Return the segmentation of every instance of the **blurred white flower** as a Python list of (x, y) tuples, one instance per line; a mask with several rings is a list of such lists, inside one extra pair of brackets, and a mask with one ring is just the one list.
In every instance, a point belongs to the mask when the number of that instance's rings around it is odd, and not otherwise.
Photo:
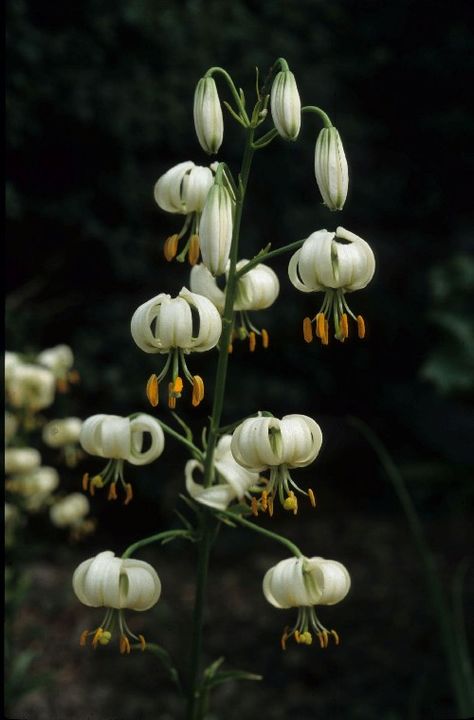
[(12, 440), (16, 433), (18, 428), (18, 420), (16, 416), (12, 413), (5, 411), (5, 425), (4, 429), (5, 433), (5, 444), (7, 444)]
[(315, 174), (318, 186), (325, 205), (331, 210), (342, 210), (347, 196), (349, 179), (347, 162), (340, 136), (336, 128), (332, 126), (321, 130), (318, 136), (315, 149)]
[(14, 366), (11, 370), (6, 387), (7, 398), (10, 404), (16, 408), (23, 408), (28, 409), (34, 412), (49, 406), (54, 402), (56, 381), (53, 373), (48, 369), (29, 363), (22, 363)]
[(340, 562), (319, 557), (308, 558), (304, 557), (295, 557), (281, 561), (267, 572), (263, 581), (263, 590), (266, 600), (275, 607), (282, 609), (293, 607), (299, 608), (296, 624), (291, 628), (285, 628), (281, 642), (284, 650), (287, 639), (294, 636), (297, 643), (311, 645), (313, 631), (318, 638), (322, 649), (327, 647), (330, 635), (339, 645), (339, 637), (335, 630), (327, 630), (319, 621), (313, 607), (317, 605), (333, 605), (343, 600), (349, 591), (351, 583), (348, 571)]
[(43, 427), (42, 436), (44, 443), (48, 446), (54, 448), (64, 447), (66, 445), (74, 444), (78, 442), (82, 426), (82, 420), (76, 417), (69, 417), (71, 418), (58, 419), (50, 421)]
[(199, 80), (195, 90), (193, 111), (196, 134), (203, 150), (209, 154), (216, 154), (222, 144), (224, 127), (222, 110), (215, 81), (212, 77), (204, 77)]
[(9, 448), (5, 450), (4, 460), (5, 458), (5, 474), (17, 474), (26, 473), (38, 467), (41, 462), (41, 456), (38, 450), (31, 448)]
[(23, 364), (18, 354), (10, 351), (5, 351), (4, 358), (4, 371), (5, 381), (7, 384), (12, 375), (15, 368), (19, 365)]
[[(96, 488), (102, 488), (108, 485), (109, 489), (108, 500), (116, 499), (116, 483), (120, 482), (126, 493), (125, 505), (132, 499), (133, 493), (131, 484), (125, 482), (123, 474), (123, 465), (125, 461), (138, 466), (149, 464), (158, 458), (164, 450), (164, 434), (160, 424), (156, 419), (145, 414), (138, 414), (134, 417), (122, 417), (113, 415), (97, 414), (86, 419), (83, 423), (79, 438), (82, 448), (91, 455), (109, 459), (108, 463), (103, 470), (89, 481), (89, 473), (85, 474), (83, 480), (83, 489), (94, 495)], [(146, 434), (149, 438), (148, 449), (143, 450)]]
[(73, 369), (74, 361), (74, 356), (70, 347), (64, 344), (60, 344), (52, 348), (47, 349), (39, 353), (36, 360), (39, 364), (50, 369), (53, 373), (57, 382), (57, 388), (59, 392), (63, 393), (67, 392), (70, 383), (75, 383), (79, 382), (79, 374)]
[(273, 82), (271, 90), (270, 106), (273, 122), (280, 136), (285, 139), (295, 141), (300, 131), (301, 123), (301, 103), (294, 75), (290, 70), (282, 70), (276, 76)]
[(244, 420), (235, 430), (232, 437), (231, 450), (235, 460), (245, 468), (258, 472), (270, 469), (270, 480), (262, 493), (259, 505), (254, 499), (252, 507), (255, 515), (261, 509), (273, 513), (273, 502), (277, 494), (284, 509), (297, 513), (298, 503), (293, 489), (308, 496), (312, 505), (315, 506), (314, 493), (310, 488), (307, 493), (299, 488), (290, 476), (289, 469), (303, 467), (312, 463), (319, 453), (322, 443), (322, 434), (319, 425), (311, 418), (304, 415), (295, 414), (285, 416), (281, 419), (260, 416)]
[(172, 370), (171, 381), (168, 386), (168, 403), (170, 408), (174, 408), (183, 388), (183, 381), (180, 375), (180, 370), (193, 387), (192, 404), (196, 407), (204, 398), (204, 384), (201, 376), (193, 376), (188, 369), (184, 355), (193, 352), (204, 352), (214, 347), (218, 342), (223, 328), (219, 313), (212, 302), (206, 298), (183, 288), (177, 297), (172, 299), (170, 295), (162, 293), (143, 304), (134, 313), (131, 323), (131, 334), (138, 347), (145, 352), (169, 355), (159, 375), (152, 375), (147, 384), (147, 396), (152, 406), (158, 405), (158, 385), (166, 376), (171, 366)]
[(55, 468), (46, 466), (41, 466), (21, 474), (15, 475), (6, 482), (6, 489), (22, 497), (23, 504), (28, 511), (32, 512), (36, 512), (42, 509), (49, 500), (52, 493), (59, 486), (59, 475)]
[(216, 483), (208, 487), (194, 481), (193, 475), (197, 467), (203, 473), (204, 469), (202, 464), (195, 460), (189, 460), (185, 466), (186, 488), (191, 497), (200, 503), (219, 510), (225, 510), (231, 502), (237, 499), (241, 501), (248, 492), (250, 488), (257, 485), (260, 479), (258, 473), (250, 471), (244, 468), (235, 461), (230, 449), (232, 435), (223, 435), (216, 446), (214, 457), (214, 465), (216, 472)]
[(147, 611), (158, 602), (161, 592), (161, 583), (158, 575), (152, 566), (141, 560), (115, 558), (113, 551), (104, 551), (80, 564), (75, 570), (72, 581), (73, 589), (80, 602), (90, 607), (104, 607), (108, 608), (104, 619), (100, 626), (92, 631), (85, 630), (81, 635), (80, 643), (83, 647), (91, 635), (93, 647), (108, 644), (116, 627), (120, 630), (120, 653), (131, 653), (130, 638), (139, 641), (142, 651), (146, 645), (143, 636), (132, 633), (125, 620), (123, 610)]
[(325, 230), (315, 231), (306, 239), (302, 246), (291, 258), (288, 271), (291, 282), (301, 292), (324, 292), (323, 304), (314, 318), (305, 318), (303, 328), (305, 341), (310, 342), (313, 338), (312, 324), (315, 323), (315, 334), (326, 346), (329, 341), (329, 318), (333, 318), (336, 332), (334, 337), (343, 342), (348, 336), (348, 314), (357, 322), (359, 339), (365, 337), (365, 321), (361, 315), (355, 316), (349, 307), (345, 294), (364, 288), (372, 279), (375, 269), (375, 260), (373, 252), (365, 240), (339, 226), (334, 234)]
[(56, 526), (62, 528), (69, 526), (79, 525), (85, 517), (90, 511), (90, 504), (88, 498), (84, 495), (80, 493), (71, 493), (54, 503), (50, 509), (50, 518), (52, 523)]

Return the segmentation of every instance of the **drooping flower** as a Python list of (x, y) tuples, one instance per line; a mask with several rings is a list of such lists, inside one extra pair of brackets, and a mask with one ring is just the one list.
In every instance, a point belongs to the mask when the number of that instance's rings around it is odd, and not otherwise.
[(123, 610), (128, 609), (141, 612), (149, 609), (157, 603), (161, 594), (161, 583), (158, 575), (152, 566), (141, 560), (115, 558), (113, 551), (104, 551), (80, 564), (75, 570), (72, 581), (73, 589), (80, 602), (90, 607), (107, 607), (104, 619), (100, 626), (91, 631), (86, 630), (81, 634), (80, 645), (85, 647), (88, 638), (92, 636), (92, 647), (108, 644), (117, 627), (119, 632), (119, 647), (122, 654), (131, 652), (130, 638), (136, 640), (144, 651), (146, 644), (143, 635), (136, 636), (127, 625)]
[(30, 472), (40, 466), (41, 458), (39, 451), (34, 448), (9, 448), (5, 450), (4, 458), (5, 462), (5, 470), (6, 474), (21, 474)]
[(375, 269), (375, 260), (372, 250), (365, 240), (339, 226), (334, 234), (324, 229), (313, 233), (305, 240), (302, 246), (291, 258), (288, 271), (291, 282), (301, 292), (325, 292), (324, 299), (321, 308), (314, 318), (305, 317), (303, 327), (305, 342), (311, 342), (313, 335), (312, 324), (315, 323), (315, 334), (325, 346), (329, 341), (329, 318), (333, 320), (336, 338), (342, 342), (348, 337), (348, 314), (357, 322), (359, 339), (365, 337), (365, 321), (361, 315), (355, 316), (347, 303), (346, 294), (363, 288), (372, 280)]
[(186, 488), (191, 497), (200, 503), (219, 510), (224, 510), (236, 499), (242, 501), (252, 487), (256, 487), (260, 480), (258, 472), (249, 471), (236, 462), (230, 450), (232, 435), (223, 435), (216, 446), (214, 457), (214, 466), (216, 473), (215, 483), (207, 487), (194, 481), (194, 473), (197, 468), (204, 473), (204, 466), (196, 460), (189, 460), (185, 466)]
[(56, 468), (45, 466), (39, 466), (28, 471), (13, 475), (6, 483), (6, 489), (18, 495), (22, 498), (22, 503), (27, 510), (31, 512), (36, 512), (42, 509), (44, 505), (48, 503), (51, 495), (59, 484), (59, 476)]
[(35, 412), (49, 406), (54, 402), (56, 381), (55, 377), (52, 371), (44, 367), (28, 363), (22, 363), (14, 366), (11, 370), (6, 387), (7, 398), (10, 404), (16, 408), (23, 408), (31, 412)]
[(193, 111), (195, 130), (200, 144), (204, 151), (210, 154), (216, 154), (222, 144), (224, 127), (222, 110), (215, 81), (212, 77), (204, 77), (199, 80), (195, 90)]
[(180, 232), (172, 235), (165, 241), (164, 250), (165, 258), (170, 262), (177, 254), (179, 240), (189, 232), (188, 238), (183, 249), (178, 257), (181, 262), (187, 254), (191, 265), (195, 264), (199, 257), (199, 228), (201, 215), (207, 195), (213, 183), (213, 173), (211, 168), (196, 165), (191, 161), (186, 161), (174, 166), (157, 180), (154, 190), (154, 198), (160, 208), (167, 212), (181, 214), (186, 216), (184, 224)]
[(321, 648), (328, 647), (329, 637), (333, 637), (336, 644), (339, 644), (339, 636), (335, 630), (327, 630), (316, 617), (315, 605), (333, 605), (343, 600), (349, 591), (351, 583), (348, 571), (340, 562), (319, 557), (308, 558), (304, 557), (295, 557), (281, 561), (267, 572), (263, 581), (263, 592), (268, 602), (278, 609), (298, 608), (297, 621), (292, 628), (286, 627), (281, 640), (282, 649), (286, 649), (286, 641), (293, 636), (298, 644), (311, 645), (313, 640), (312, 631), (317, 635)]
[(152, 406), (157, 406), (159, 398), (159, 384), (166, 376), (171, 366), (171, 380), (168, 386), (168, 403), (170, 408), (174, 408), (183, 390), (183, 381), (180, 375), (180, 366), (185, 378), (193, 385), (192, 404), (197, 407), (204, 397), (204, 383), (200, 376), (193, 376), (188, 369), (184, 355), (193, 352), (204, 352), (216, 346), (221, 334), (222, 326), (220, 315), (213, 303), (203, 296), (183, 288), (176, 299), (167, 294), (162, 293), (143, 304), (134, 313), (131, 323), (131, 334), (138, 347), (145, 352), (150, 353), (164, 354), (168, 356), (164, 366), (159, 375), (153, 374), (148, 381), (147, 396)]
[(273, 514), (273, 503), (277, 494), (284, 509), (297, 513), (298, 503), (294, 490), (308, 496), (313, 508), (316, 503), (313, 491), (303, 492), (290, 476), (289, 469), (303, 467), (312, 463), (319, 453), (322, 443), (322, 434), (319, 425), (311, 418), (304, 415), (294, 414), (285, 416), (281, 419), (260, 416), (244, 420), (234, 431), (231, 444), (231, 451), (236, 461), (244, 467), (258, 473), (270, 468), (270, 478), (265, 488), (261, 492), (261, 498), (258, 502), (254, 497), (252, 503), (252, 512), (257, 515), (259, 509)]
[[(234, 326), (232, 338), (244, 339), (249, 338), (249, 345), (252, 352), (255, 348), (257, 335), (261, 336), (263, 347), (268, 347), (269, 337), (265, 329), (260, 330), (252, 323), (247, 312), (266, 309), (272, 305), (278, 296), (279, 292), (279, 281), (275, 272), (269, 267), (261, 263), (251, 269), (237, 280), (234, 305)], [(192, 290), (205, 296), (213, 302), (221, 314), (224, 310), (225, 300), (225, 290), (220, 289), (216, 280), (204, 264), (199, 264), (192, 269), (190, 277), (190, 286)], [(236, 264), (236, 271), (240, 270), (250, 261), (243, 259)]]
[(272, 85), (270, 103), (272, 117), (276, 128), (280, 136), (285, 139), (295, 141), (300, 131), (301, 123), (301, 103), (294, 75), (290, 70), (282, 70), (276, 76)]
[(202, 261), (213, 275), (222, 275), (226, 270), (231, 248), (233, 228), (233, 199), (220, 174), (209, 191), (202, 213), (200, 224), (200, 242)]
[(47, 349), (43, 351), (37, 356), (36, 361), (41, 365), (49, 369), (55, 376), (57, 383), (58, 392), (67, 392), (70, 383), (74, 384), (79, 381), (79, 375), (77, 371), (73, 369), (74, 363), (74, 356), (70, 347), (64, 344), (60, 344), (52, 348)]
[[(108, 500), (117, 499), (116, 486), (119, 480), (126, 493), (125, 505), (132, 499), (133, 493), (131, 484), (125, 482), (123, 474), (124, 461), (137, 466), (149, 464), (158, 458), (164, 450), (164, 434), (160, 424), (156, 419), (145, 414), (139, 414), (129, 417), (122, 417), (113, 415), (97, 414), (86, 419), (83, 424), (80, 435), (80, 442), (83, 449), (91, 455), (110, 459), (103, 470), (89, 481), (89, 473), (84, 474), (83, 487), (84, 491), (88, 490), (93, 496), (96, 488), (102, 488), (109, 485)], [(145, 442), (145, 435), (149, 436), (147, 450), (143, 449)]]
[(339, 133), (335, 127), (323, 128), (319, 133), (315, 149), (315, 174), (317, 183), (325, 205), (331, 210), (342, 210), (347, 196), (349, 179), (347, 162), (342, 143)]

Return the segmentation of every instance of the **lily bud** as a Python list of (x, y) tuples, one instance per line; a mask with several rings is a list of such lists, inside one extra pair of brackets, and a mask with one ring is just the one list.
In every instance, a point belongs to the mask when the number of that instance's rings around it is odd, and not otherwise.
[(335, 127), (324, 128), (320, 131), (315, 148), (315, 174), (317, 183), (325, 205), (331, 210), (335, 211), (343, 208), (348, 193), (348, 165), (339, 133)]
[(295, 140), (300, 132), (301, 122), (301, 103), (295, 79), (293, 73), (288, 70), (283, 70), (278, 73), (274, 80), (271, 91), (271, 112), (274, 124), (280, 136), (288, 140)]
[(195, 90), (194, 101), (194, 121), (196, 133), (201, 146), (208, 154), (216, 154), (221, 146), (223, 138), (223, 116), (216, 85), (213, 77), (205, 77), (200, 79)]
[(200, 224), (200, 241), (202, 260), (205, 265), (213, 275), (220, 275), (225, 272), (231, 249), (233, 226), (233, 208), (231, 196), (225, 186), (218, 184), (214, 184), (209, 191), (202, 213)]

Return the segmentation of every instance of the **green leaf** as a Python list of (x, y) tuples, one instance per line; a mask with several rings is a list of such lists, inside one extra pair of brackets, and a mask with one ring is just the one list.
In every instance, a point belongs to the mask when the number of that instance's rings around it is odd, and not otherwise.
[(215, 673), (213, 677), (204, 679), (204, 687), (209, 688), (231, 681), (243, 680), (260, 681), (264, 678), (260, 675), (240, 670), (230, 670)]

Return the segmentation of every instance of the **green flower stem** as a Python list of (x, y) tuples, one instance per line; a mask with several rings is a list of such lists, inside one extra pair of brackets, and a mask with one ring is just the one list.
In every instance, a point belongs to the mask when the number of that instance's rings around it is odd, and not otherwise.
[(214, 66), (209, 69), (206, 73), (205, 77), (211, 77), (216, 74), (221, 74), (225, 79), (240, 112), (248, 127), (250, 121), (247, 114), (240, 95), (236, 88), (234, 83), (230, 75), (222, 68), (218, 66)]
[(122, 559), (129, 558), (137, 550), (147, 545), (168, 539), (181, 537), (189, 539), (193, 537), (193, 533), (191, 531), (182, 529), (176, 529), (161, 532), (143, 539), (129, 546), (122, 555)]
[(278, 132), (274, 127), (255, 141), (252, 146), (255, 149), (260, 149), (267, 146), (274, 139), (279, 136)]
[(238, 280), (250, 270), (257, 265), (265, 261), (267, 261), (285, 253), (291, 252), (300, 248), (306, 240), (302, 239), (281, 247), (269, 252), (263, 251), (256, 256), (236, 273), (236, 279)]
[(277, 59), (273, 65), (272, 69), (276, 70), (277, 66), (280, 66), (280, 71), (284, 71), (284, 72), (289, 70), (289, 67), (287, 61), (283, 58), (281, 57)]
[(296, 545), (286, 538), (278, 534), (268, 530), (244, 518), (240, 515), (226, 511), (219, 511), (219, 516), (224, 516), (231, 521), (235, 521), (252, 530), (286, 546), (296, 557), (300, 558), (305, 556)]
[[(254, 128), (248, 128), (246, 141), (238, 183), (235, 208), (229, 271), (226, 289), (226, 298), (222, 322), (223, 329), (219, 343), (219, 355), (216, 373), (213, 407), (209, 427), (204, 465), (204, 487), (208, 487), (212, 484), (214, 468), (213, 461), (215, 448), (219, 435), (219, 428), (222, 414), (228, 363), (228, 349), (231, 339), (233, 320), (233, 310), (236, 287), (236, 267), (238, 255), (238, 245), (243, 205), (254, 151), (252, 147)], [(195, 598), (188, 695), (187, 720), (201, 720), (202, 714), (200, 708), (200, 682), (199, 678), (202, 643), (204, 603), (205, 598), (210, 551), (215, 530), (215, 521), (212, 521), (212, 514), (203, 509), (200, 518), (200, 536)], [(219, 67), (211, 69), (222, 71)]]
[(436, 565), (423, 531), (419, 518), (402, 476), (395, 463), (378, 437), (364, 422), (351, 416), (348, 420), (351, 425), (359, 430), (374, 450), (391, 483), (405, 514), (414, 542), (420, 557), (433, 609), (446, 657), (457, 706), (462, 717), (470, 717), (474, 712), (474, 686), (470, 663), (462, 651), (462, 638), (460, 643), (456, 631), (437, 571)]
[(329, 117), (321, 108), (314, 106), (304, 106), (301, 111), (302, 113), (307, 112), (316, 114), (320, 116), (323, 121), (326, 128), (330, 128), (333, 126), (331, 121)]

